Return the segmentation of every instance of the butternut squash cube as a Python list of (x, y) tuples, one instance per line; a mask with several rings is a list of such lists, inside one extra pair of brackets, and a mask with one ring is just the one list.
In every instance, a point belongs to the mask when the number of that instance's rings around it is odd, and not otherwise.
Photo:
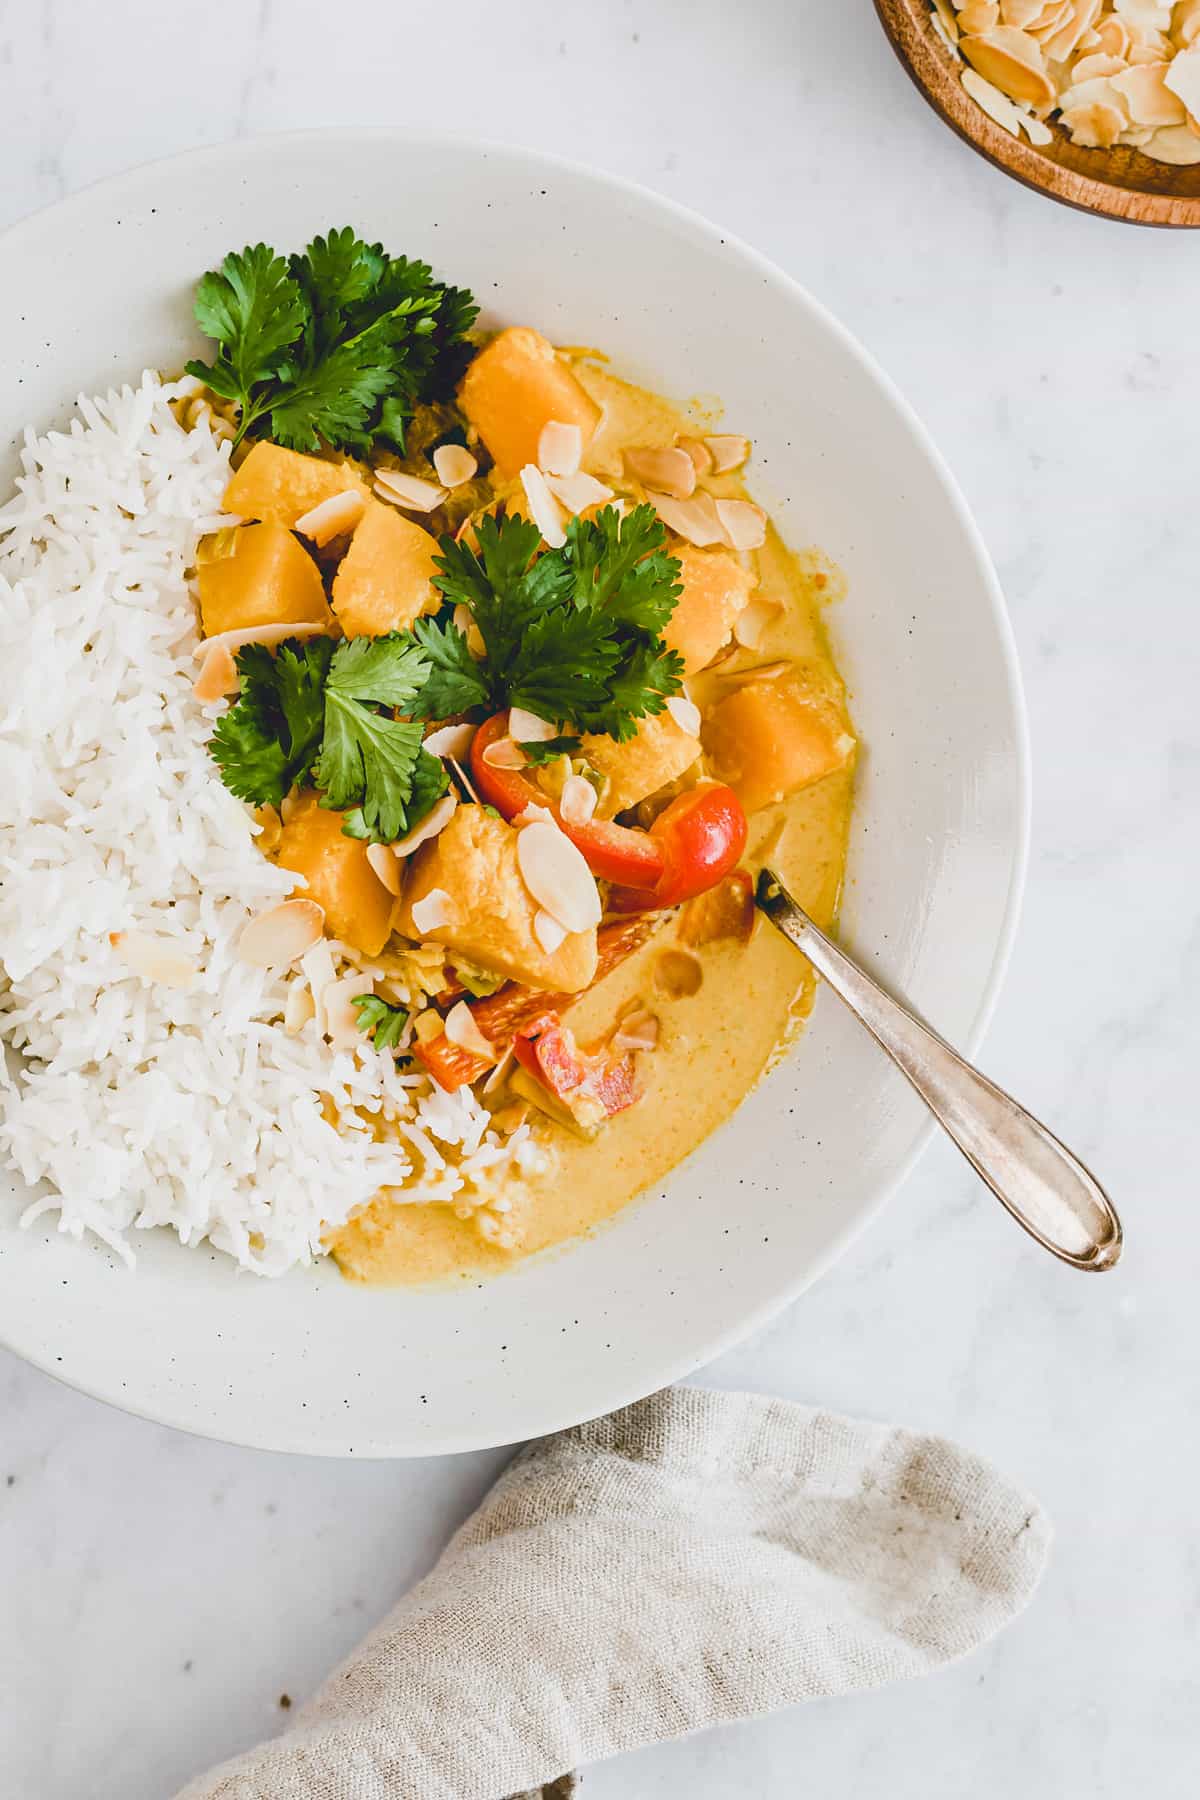
[[(508, 977), (539, 991), (573, 993), (589, 987), (598, 968), (596, 928), (569, 934), (552, 954), (542, 949), (533, 929), (538, 906), (523, 883), (517, 858), (517, 831), (502, 819), (472, 805), (460, 805), (439, 835), (419, 848), (411, 858), (398, 917), (398, 929), (409, 937), (441, 943), (483, 968)], [(423, 930), (413, 921), (412, 908), (437, 889), (447, 896), (448, 923)]]
[(437, 609), (441, 596), (432, 584), (436, 543), (431, 534), (388, 504), (371, 499), (351, 539), (351, 543), (336, 572), (332, 590), (333, 609), (347, 636), (379, 636), (394, 630), (407, 630), (421, 613)]
[(702, 549), (684, 544), (670, 551), (680, 561), (683, 590), (662, 635), (666, 646), (681, 653), (688, 674), (706, 667), (729, 640), (736, 620), (747, 604), (756, 579), (728, 551)]
[(254, 445), (228, 485), (223, 502), (225, 511), (243, 518), (269, 521), (291, 528), (297, 520), (320, 503), (351, 489), (368, 500), (371, 492), (359, 472), (348, 462), (335, 463), (262, 440)]
[(237, 529), (231, 554), (199, 564), (197, 577), (204, 634), (211, 637), (229, 630), (269, 624), (332, 623), (318, 566), (288, 529), (276, 523), (262, 522)]
[(846, 766), (856, 746), (838, 697), (811, 672), (799, 664), (774, 680), (758, 680), (736, 689), (710, 710), (701, 734), (711, 773), (734, 789), (747, 812), (766, 807)]
[(600, 420), (600, 410), (546, 338), (532, 328), (516, 327), (503, 330), (481, 351), (468, 368), (459, 390), (460, 405), (492, 456), (501, 478), (512, 479), (527, 463), (536, 463), (539, 437), (544, 426), (551, 421), (580, 425), (585, 450)]
[(368, 844), (342, 834), (343, 813), (322, 807), (315, 792), (304, 793), (281, 832), (274, 857), (281, 866), (305, 877), (308, 886), (301, 892), (324, 908), (326, 932), (369, 957), (379, 955), (390, 934), (393, 898), (373, 870), (367, 856)]
[(642, 719), (634, 736), (623, 743), (601, 733), (582, 737), (580, 755), (611, 783), (597, 809), (598, 816), (610, 817), (637, 804), (683, 774), (700, 756), (701, 742), (682, 729), (668, 711), (656, 716)]

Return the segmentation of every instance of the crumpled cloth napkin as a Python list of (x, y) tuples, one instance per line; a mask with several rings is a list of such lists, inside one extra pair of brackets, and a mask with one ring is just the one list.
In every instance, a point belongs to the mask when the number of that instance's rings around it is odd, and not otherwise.
[(847, 1694), (926, 1673), (977, 1648), (1025, 1607), (1048, 1554), (1049, 1526), (1037, 1503), (978, 1457), (944, 1440), (759, 1396), (676, 1388), (523, 1449), (432, 1570), (293, 1717), (285, 1733), (192, 1782), (176, 1800), (496, 1800), (529, 1792), (558, 1800), (575, 1791), (570, 1769), (637, 1747), (823, 1696)]

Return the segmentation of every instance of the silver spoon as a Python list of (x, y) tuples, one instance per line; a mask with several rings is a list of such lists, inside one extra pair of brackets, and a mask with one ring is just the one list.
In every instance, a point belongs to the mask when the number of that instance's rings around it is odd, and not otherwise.
[(755, 895), (758, 907), (806, 957), (896, 1064), (988, 1186), (1017, 1221), (1046, 1249), (1075, 1268), (1096, 1272), (1113, 1267), (1122, 1255), (1123, 1235), (1119, 1217), (1103, 1189), (1087, 1169), (1050, 1131), (965, 1061), (946, 1042), (885, 991), (827, 937), (792, 898), (772, 869), (762, 870)]

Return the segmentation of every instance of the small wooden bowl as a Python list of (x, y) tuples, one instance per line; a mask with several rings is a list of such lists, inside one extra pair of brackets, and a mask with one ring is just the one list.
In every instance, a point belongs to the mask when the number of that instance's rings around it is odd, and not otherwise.
[(930, 0), (875, 0), (879, 16), (899, 59), (921, 92), (948, 125), (979, 153), (1008, 174), (1059, 202), (1112, 218), (1142, 225), (1177, 228), (1200, 228), (1200, 165), (1180, 167), (1160, 163), (1132, 148), (1090, 149), (1074, 145), (1059, 128), (1052, 144), (1040, 149), (1016, 138), (992, 120), (960, 84), (961, 65), (955, 62), (933, 25)]

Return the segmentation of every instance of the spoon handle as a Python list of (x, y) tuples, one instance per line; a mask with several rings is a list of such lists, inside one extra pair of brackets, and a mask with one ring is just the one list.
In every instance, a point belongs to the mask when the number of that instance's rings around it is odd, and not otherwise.
[(947, 1043), (886, 992), (828, 938), (789, 895), (774, 871), (764, 869), (758, 882), (757, 905), (805, 956), (898, 1066), (987, 1185), (1018, 1222), (1044, 1247), (1073, 1267), (1094, 1272), (1113, 1267), (1121, 1256), (1123, 1237), (1119, 1217), (1103, 1189), (1081, 1162), (1044, 1126), (958, 1055)]

